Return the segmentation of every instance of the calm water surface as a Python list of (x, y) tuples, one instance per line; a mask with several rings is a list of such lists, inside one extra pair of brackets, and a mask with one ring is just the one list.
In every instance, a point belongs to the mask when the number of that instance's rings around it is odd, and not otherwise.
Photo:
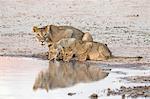
[[(105, 90), (108, 88), (119, 88), (123, 85), (125, 86), (146, 85), (150, 85), (147, 83), (129, 83), (120, 79), (122, 77), (132, 76), (143, 75), (149, 75), (150, 73), (150, 69), (118, 68), (113, 68), (110, 70), (105, 71), (105, 70), (101, 68), (104, 66), (98, 65), (94, 65), (86, 63), (72, 62), (68, 63), (60, 62), (50, 62), (46, 60), (42, 60), (30, 58), (12, 57), (0, 57), (0, 99), (84, 99), (89, 99), (89, 96), (93, 93), (98, 93), (99, 96), (103, 99), (121, 99), (121, 96), (110, 96), (108, 97)], [(70, 92), (75, 92), (76, 94), (77, 95), (70, 96), (66, 95)]]
[[(108, 76), (109, 73), (104, 72), (102, 69), (96, 66), (92, 66), (88, 64), (86, 64), (75, 62), (68, 63), (60, 62), (50, 62), (48, 61), (35, 59), (29, 58), (4, 57), (0, 57), (0, 99), (47, 99), (54, 96), (48, 93), (52, 93), (51, 92), (57, 93), (58, 96), (55, 97), (59, 98), (63, 98), (61, 97), (60, 97), (65, 87), (70, 87), (78, 83), (88, 83), (93, 81), (97, 81), (101, 79), (103, 79)], [(56, 91), (54, 90), (49, 91), (49, 89), (56, 89)]]
[(48, 63), (47, 62), (35, 59), (25, 58), (6, 57), (0, 57), (0, 99), (31, 99), (31, 97), (36, 98), (38, 98), (37, 97), (33, 91), (32, 87), (33, 87), (34, 82), (36, 74), (42, 69), (45, 68), (47, 68)]

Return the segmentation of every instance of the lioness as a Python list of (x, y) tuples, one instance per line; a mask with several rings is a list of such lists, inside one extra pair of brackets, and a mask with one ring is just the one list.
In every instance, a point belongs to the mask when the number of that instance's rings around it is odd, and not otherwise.
[(112, 55), (112, 54), (108, 47), (104, 44), (96, 42), (88, 42), (80, 41), (79, 43), (77, 40), (75, 44), (70, 46), (63, 49), (63, 61), (70, 61), (70, 60), (73, 56), (73, 55), (80, 61), (84, 61), (88, 59), (91, 60), (105, 60), (111, 57)]
[(88, 59), (91, 60), (96, 60), (94, 61), (100, 60), (98, 61), (102, 60), (105, 60), (114, 58), (125, 59), (134, 59), (139, 60), (143, 57), (140, 56), (136, 57), (124, 57), (116, 56), (112, 55), (112, 53), (109, 49), (106, 44), (104, 44), (97, 42), (80, 41), (77, 40), (76, 39), (75, 44), (74, 42), (71, 46), (67, 47), (64, 47), (62, 51), (63, 51), (62, 54), (63, 61), (70, 61), (70, 59), (74, 56), (80, 61), (84, 61)]
[(93, 41), (93, 39), (90, 33), (85, 33), (76, 28), (75, 28), (71, 26), (60, 26), (50, 25), (46, 25), (48, 26), (44, 26), (40, 28), (39, 28), (35, 26), (33, 26), (33, 32), (36, 33), (36, 37), (41, 44), (44, 45), (44, 42), (52, 43), (57, 42), (63, 38), (74, 38), (78, 40), (89, 41)]
[(121, 57), (113, 56), (111, 51), (109, 49), (106, 44), (99, 43), (97, 42), (93, 42), (77, 40), (74, 38), (64, 38), (66, 39), (61, 39), (60, 41), (49, 46), (49, 58), (50, 60), (55, 59), (63, 59), (63, 61), (70, 61), (73, 57), (74, 56), (80, 61), (84, 61), (88, 59), (91, 60), (105, 60), (113, 58), (120, 58), (127, 59), (129, 58), (134, 59), (138, 59), (138, 60), (142, 58), (143, 57)]

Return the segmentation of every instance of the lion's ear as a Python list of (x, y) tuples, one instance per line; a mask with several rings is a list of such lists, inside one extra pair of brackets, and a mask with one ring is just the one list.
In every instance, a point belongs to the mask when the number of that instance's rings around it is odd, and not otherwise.
[(64, 49), (64, 48), (61, 49), (63, 56), (65, 52)]
[(50, 27), (48, 24), (45, 28), (46, 32), (48, 32)]
[(33, 26), (33, 32), (37, 32), (38, 28), (37, 26)]

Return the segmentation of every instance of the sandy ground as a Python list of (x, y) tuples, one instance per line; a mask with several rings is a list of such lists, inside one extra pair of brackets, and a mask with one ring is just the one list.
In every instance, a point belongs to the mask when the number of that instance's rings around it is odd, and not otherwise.
[(39, 42), (36, 41), (34, 33), (32, 33), (32, 28), (34, 25), (39, 26), (43, 26), (48, 24), (63, 25), (70, 25), (80, 29), (83, 31), (89, 31), (92, 35), (95, 41), (97, 41), (108, 44), (108, 46), (114, 55), (119, 56), (143, 56), (143, 59), (139, 61), (131, 60), (112, 60), (101, 62), (100, 63), (108, 66), (111, 65), (111, 67), (118, 67), (123, 66), (127, 68), (131, 65), (135, 68), (140, 68), (140, 66), (150, 66), (150, 6), (150, 0), (60, 0), (4, 0), (0, 0), (0, 56), (23, 56), (32, 57), (34, 56), (43, 57), (38, 55), (48, 50), (47, 46), (41, 46)]
[(150, 0), (144, 0), (141, 1), (137, 0), (106, 0), (48, 0), (1, 0), (0, 3), (0, 55), (31, 55), (37, 53), (43, 52), (48, 50), (46, 46), (42, 46), (37, 42), (31, 28), (35, 25), (38, 26), (43, 26), (48, 24), (63, 25), (70, 25), (80, 29), (83, 31), (90, 31), (95, 41), (97, 41), (108, 44), (109, 47), (114, 55), (125, 56), (142, 56), (145, 58), (150, 58), (150, 49), (149, 51), (150, 45), (150, 4)]

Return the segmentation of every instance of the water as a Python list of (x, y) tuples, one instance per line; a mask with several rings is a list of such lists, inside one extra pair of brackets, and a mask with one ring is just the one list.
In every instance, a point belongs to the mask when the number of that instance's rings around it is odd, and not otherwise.
[(38, 75), (35, 81), (33, 88), (35, 90), (39, 89), (37, 88), (46, 89), (48, 91), (49, 89), (62, 88), (69, 87), (74, 85), (78, 83), (88, 83), (93, 81), (97, 81), (103, 79), (108, 76), (109, 73), (105, 72), (104, 70), (97, 66), (93, 66), (89, 64), (82, 63), (74, 61), (75, 62), (54, 62), (50, 61), (49, 63), (49, 67), (45, 70), (41, 70)]
[[(145, 70), (147, 69), (142, 70), (134, 69), (112, 68), (111, 70), (107, 70), (103, 69), (103, 66), (98, 66), (86, 63), (72, 62), (68, 63), (60, 62), (50, 62), (46, 60), (42, 60), (30, 58), (12, 57), (0, 57), (0, 99), (54, 99), (78, 99), (76, 98), (83, 99), (89, 99), (89, 96), (93, 93), (98, 93), (98, 95), (104, 99), (121, 99), (121, 96), (112, 96), (108, 97), (106, 94), (106, 89), (109, 88), (118, 88), (123, 85), (129, 86), (138, 85), (150, 85), (146, 83), (128, 83), (118, 78), (122, 77), (138, 75), (146, 75), (150, 74), (150, 70)], [(72, 92), (76, 93), (76, 95), (70, 96), (66, 95), (70, 92)]]
[(0, 57), (0, 99), (18, 99), (22, 98), (23, 99), (27, 99), (31, 98), (31, 95), (33, 98), (37, 98), (37, 97), (33, 91), (32, 87), (33, 87), (34, 82), (36, 74), (42, 69), (47, 67), (47, 62), (35, 59), (25, 58), (6, 57)]
[[(105, 72), (104, 73), (102, 69), (95, 66), (90, 66), (85, 64), (75, 63), (52, 62), (50, 62), (36, 59), (28, 58), (5, 57), (0, 57), (0, 99), (19, 99), (21, 98), (26, 99), (30, 98), (35, 99), (48, 98), (50, 94), (46, 92), (46, 86), (43, 86), (49, 84), (50, 89), (64, 87), (75, 85), (75, 83), (96, 81), (104, 78), (109, 74)], [(33, 91), (36, 89), (40, 90), (40, 93)], [(44, 88), (41, 91), (40, 88)], [(48, 78), (50, 77), (51, 79)]]

